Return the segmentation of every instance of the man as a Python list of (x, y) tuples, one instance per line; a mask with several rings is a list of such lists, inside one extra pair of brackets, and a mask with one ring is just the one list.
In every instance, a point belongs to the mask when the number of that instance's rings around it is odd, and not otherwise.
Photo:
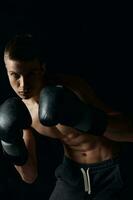
[(19, 35), (12, 39), (6, 46), (4, 54), (4, 59), (7, 72), (11, 86), (16, 93), (22, 100), (30, 112), (32, 119), (32, 128), (25, 129), (23, 137), (29, 153), (28, 161), (23, 166), (16, 166), (17, 169), (24, 181), (29, 182), (34, 181), (37, 175), (37, 164), (35, 150), (35, 144), (32, 133), (32, 129), (36, 130), (40, 134), (53, 138), (59, 139), (63, 143), (64, 149), (64, 159), (62, 164), (56, 169), (57, 184), (49, 200), (85, 200), (83, 199), (113, 200), (117, 199), (124, 187), (123, 179), (120, 172), (119, 159), (119, 155), (121, 148), (121, 142), (124, 141), (129, 142), (133, 141), (133, 133), (132, 118), (121, 113), (113, 111), (112, 109), (106, 106), (99, 100), (90, 86), (85, 81), (78, 77), (74, 76), (67, 76), (62, 74), (56, 75), (49, 75), (44, 64), (41, 59), (38, 46), (31, 35)]

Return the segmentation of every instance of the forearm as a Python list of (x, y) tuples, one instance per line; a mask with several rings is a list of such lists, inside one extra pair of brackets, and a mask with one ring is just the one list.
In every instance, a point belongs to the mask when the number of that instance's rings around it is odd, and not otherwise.
[(108, 115), (108, 125), (104, 134), (104, 136), (112, 140), (123, 142), (133, 142), (133, 120), (132, 116), (123, 114), (121, 113), (113, 113)]
[(36, 146), (34, 136), (33, 136), (31, 131), (30, 130), (26, 131), (28, 130), (24, 131), (23, 139), (24, 139), (26, 147), (28, 151), (28, 157), (27, 162), (23, 165), (21, 166), (15, 165), (16, 170), (17, 170), (21, 177), (23, 181), (26, 181), (24, 182), (31, 184), (29, 183), (33, 183), (36, 179), (38, 175), (37, 165), (36, 150)]
[(22, 166), (19, 166), (15, 165), (16, 170), (17, 170), (21, 177), (24, 182), (31, 184), (35, 181), (38, 175), (37, 170), (37, 166), (35, 166), (35, 163), (33, 163), (31, 158), (29, 158), (27, 162)]

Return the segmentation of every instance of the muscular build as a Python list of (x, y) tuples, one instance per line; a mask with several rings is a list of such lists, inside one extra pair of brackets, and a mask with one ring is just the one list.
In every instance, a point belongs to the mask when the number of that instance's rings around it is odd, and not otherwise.
[[(47, 75), (45, 67), (39, 60), (37, 52), (33, 51), (28, 60), (27, 59), (27, 55), (25, 55), (25, 50), (23, 53), (23, 57), (17, 53), (18, 50), (15, 46), (13, 42), (6, 47), (4, 54), (4, 59), (7, 72), (11, 86), (16, 93), (23, 101), (29, 110), (32, 118), (32, 127), (37, 130), (40, 134), (48, 136), (53, 138), (57, 138), (63, 143), (65, 155), (78, 163), (97, 163), (115, 157), (119, 154), (120, 148), (120, 142), (125, 141), (133, 141), (133, 131), (132, 118), (126, 116), (121, 113), (116, 112), (106, 106), (101, 102), (92, 89), (85, 81), (80, 78), (75, 76), (59, 74), (60, 75), (49, 76)], [(73, 128), (63, 125), (59, 124), (55, 126), (51, 127), (47, 127), (42, 125), (39, 120), (38, 116), (39, 98), (41, 90), (47, 85), (52, 83), (56, 85), (59, 84), (65, 86), (71, 90), (79, 97), (81, 101), (92, 105), (102, 110), (107, 113), (108, 119), (108, 125), (105, 132), (104, 132), (103, 136), (95, 136), (89, 133), (85, 134), (82, 133)], [(32, 133), (32, 129), (24, 130), (24, 140), (27, 145), (27, 149), (29, 150), (29, 160), (24, 166), (20, 166), (17, 170), (20, 173), (24, 180), (28, 180), (28, 182), (32, 182), (33, 178), (29, 179), (29, 173), (31, 178), (33, 173), (35, 173), (37, 166), (36, 162), (35, 145), (34, 139)], [(24, 46), (18, 41), (17, 45)], [(26, 38), (27, 45), (29, 45), (27, 40)], [(33, 48), (30, 50), (34, 50)]]
[[(32, 127), (37, 130), (40, 134), (49, 136), (50, 137), (57, 138), (63, 143), (66, 155), (75, 161), (81, 163), (92, 163), (102, 161), (110, 158), (114, 156), (118, 153), (119, 145), (103, 136), (100, 137), (94, 136), (90, 134), (82, 134), (84, 133), (78, 131), (73, 128), (63, 125), (58, 124), (57, 126), (50, 127), (46, 127), (42, 125), (39, 121), (38, 116), (38, 101), (36, 101), (24, 99), (24, 102), (28, 108), (31, 114), (32, 118)], [(98, 104), (97, 107), (103, 106), (101, 102), (100, 102), (96, 99), (94, 103), (94, 96), (92, 97), (92, 93), (91, 88), (87, 87), (86, 88), (84, 87), (85, 83), (81, 80), (76, 77), (69, 77), (62, 75), (64, 81), (59, 81), (58, 84), (62, 84), (68, 87), (76, 93), (83, 101), (88, 102), (90, 103), (93, 97), (93, 104)], [(82, 91), (78, 91), (79, 85), (79, 81), (82, 82), (82, 86), (80, 83), (80, 85)], [(77, 84), (77, 88), (76, 89), (73, 85), (73, 81), (76, 87), (76, 83)], [(89, 100), (89, 93), (91, 93), (90, 102)], [(86, 95), (87, 93), (86, 98), (85, 97), (85, 93)]]

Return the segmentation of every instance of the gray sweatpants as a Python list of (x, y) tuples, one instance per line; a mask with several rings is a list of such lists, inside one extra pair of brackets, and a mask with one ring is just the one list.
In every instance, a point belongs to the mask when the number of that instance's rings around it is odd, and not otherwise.
[(73, 161), (66, 157), (65, 157), (62, 164), (56, 169), (55, 173), (57, 180), (55, 188), (49, 200), (118, 200), (119, 198), (119, 192), (120, 194), (123, 187), (123, 183), (120, 172), (119, 165), (119, 159), (117, 158), (108, 160), (94, 164), (80, 164)]

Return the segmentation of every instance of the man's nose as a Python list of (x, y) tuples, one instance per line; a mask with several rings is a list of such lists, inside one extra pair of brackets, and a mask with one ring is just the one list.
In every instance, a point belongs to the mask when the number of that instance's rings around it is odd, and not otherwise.
[(28, 79), (26, 78), (27, 77), (21, 76), (20, 81), (20, 87), (23, 88), (27, 87), (28, 85)]

